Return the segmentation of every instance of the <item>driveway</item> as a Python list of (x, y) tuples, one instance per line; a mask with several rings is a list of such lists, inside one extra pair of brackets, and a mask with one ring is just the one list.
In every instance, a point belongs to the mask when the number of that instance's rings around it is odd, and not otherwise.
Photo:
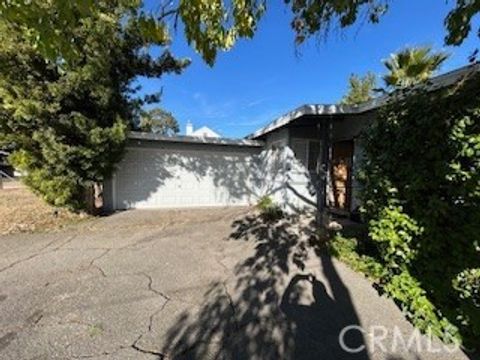
[[(413, 335), (413, 328), (390, 300), (379, 296), (366, 279), (320, 252), (308, 218), (265, 224), (243, 207), (199, 210), (130, 211), (103, 218), (57, 233), (20, 235), (0, 237), (0, 359), (161, 359), (165, 358), (214, 359), (467, 359), (460, 351), (450, 354), (436, 341), (431, 344), (422, 336), (412, 349), (404, 344)], [(339, 344), (339, 335), (346, 326), (350, 326), (343, 334), (344, 346)], [(359, 350), (354, 354), (345, 352), (345, 347)]]

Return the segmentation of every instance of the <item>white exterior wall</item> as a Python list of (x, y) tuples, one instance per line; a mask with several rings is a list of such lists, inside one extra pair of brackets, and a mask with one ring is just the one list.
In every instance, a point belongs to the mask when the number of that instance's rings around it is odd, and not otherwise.
[(281, 129), (267, 135), (266, 142), (266, 148), (262, 153), (263, 158), (262, 163), (265, 168), (265, 177), (263, 193), (269, 196), (287, 212), (291, 213), (314, 209), (316, 205), (316, 199), (314, 189), (311, 183), (308, 171), (305, 167), (295, 156), (291, 146), (291, 133), (289, 129)]
[(297, 196), (310, 196), (305, 185), (309, 180), (304, 176), (303, 166), (295, 158), (290, 148), (286, 146), (288, 138), (288, 132), (275, 136), (275, 141), (267, 142), (271, 145), (263, 148), (176, 143), (152, 142), (139, 141), (129, 146), (112, 179), (106, 182), (104, 188), (104, 199), (107, 210), (136, 209), (217, 206), (255, 205), (262, 196), (270, 196), (287, 211), (293, 211), (305, 208), (306, 203)]

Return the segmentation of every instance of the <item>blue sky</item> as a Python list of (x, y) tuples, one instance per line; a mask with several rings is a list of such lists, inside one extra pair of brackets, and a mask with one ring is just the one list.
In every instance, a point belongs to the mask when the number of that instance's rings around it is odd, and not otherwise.
[[(442, 49), (452, 54), (440, 71), (444, 72), (465, 65), (468, 56), (478, 44), (475, 28), (470, 37), (459, 47), (444, 47), (443, 40), (445, 33), (443, 21), (454, 1), (425, 0), (417, 1), (393, 0), (389, 11), (377, 25), (364, 24), (339, 34), (332, 34), (326, 43), (319, 44), (314, 38), (300, 48), (300, 55), (296, 54), (293, 42), (293, 34), (289, 25), (291, 15), (282, 1), (269, 1), (269, 9), (261, 22), (256, 36), (251, 40), (241, 40), (232, 51), (219, 54), (216, 64), (211, 68), (187, 45), (181, 32), (175, 33), (171, 49), (176, 56), (192, 58), (192, 64), (182, 75), (169, 75), (157, 80), (139, 79), (144, 92), (154, 92), (164, 88), (160, 106), (172, 112), (179, 122), (183, 133), (187, 120), (191, 120), (196, 128), (205, 125), (227, 137), (243, 137), (297, 106), (308, 103), (336, 103), (347, 90), (348, 77), (353, 73), (361, 74), (372, 71), (379, 75), (385, 73), (382, 61), (392, 53), (408, 45), (430, 45), (437, 49)], [(147, 6), (157, 1), (149, 0)]]

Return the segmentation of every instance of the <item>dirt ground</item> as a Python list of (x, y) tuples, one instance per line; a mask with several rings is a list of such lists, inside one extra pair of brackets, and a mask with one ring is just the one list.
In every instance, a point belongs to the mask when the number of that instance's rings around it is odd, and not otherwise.
[(89, 218), (84, 214), (76, 214), (63, 209), (57, 209), (47, 204), (25, 187), (18, 187), (14, 188), (0, 189), (0, 235), (3, 235), (22, 232), (49, 231), (61, 229), (68, 225), (74, 224)]

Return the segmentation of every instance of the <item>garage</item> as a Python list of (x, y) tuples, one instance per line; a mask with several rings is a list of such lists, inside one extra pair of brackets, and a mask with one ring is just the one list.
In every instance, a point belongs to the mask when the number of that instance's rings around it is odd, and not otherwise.
[(184, 136), (168, 137), (143, 133), (131, 133), (129, 142), (124, 157), (113, 176), (104, 185), (104, 197), (105, 207), (110, 210), (189, 207), (248, 205), (256, 201), (255, 180), (252, 175), (252, 167), (258, 154), (262, 151), (263, 143), (258, 141), (196, 138)]

